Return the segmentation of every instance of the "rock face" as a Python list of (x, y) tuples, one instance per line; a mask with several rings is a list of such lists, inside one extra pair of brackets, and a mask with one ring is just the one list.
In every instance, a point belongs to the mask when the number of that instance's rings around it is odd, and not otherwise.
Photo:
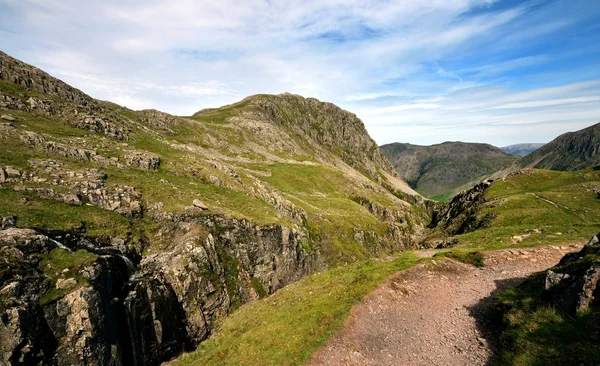
[(483, 224), (483, 220), (475, 216), (479, 208), (485, 201), (485, 191), (493, 184), (493, 180), (487, 180), (476, 185), (469, 190), (463, 191), (456, 195), (448, 205), (444, 205), (442, 210), (434, 211), (430, 227), (435, 227), (442, 228), (447, 231), (452, 235), (461, 234), (475, 229)]
[(600, 279), (600, 244), (592, 238), (589, 244), (584, 247), (580, 252), (568, 254), (560, 261), (558, 265), (546, 271), (544, 286), (544, 297), (547, 302), (551, 304), (560, 312), (565, 315), (571, 316), (588, 309), (592, 306), (598, 306), (600, 297), (600, 289), (597, 284)]
[(523, 167), (557, 170), (579, 170), (600, 165), (600, 124), (596, 124), (587, 128), (574, 132), (565, 133), (539, 149), (523, 158), (519, 163)]
[(426, 146), (422, 146), (403, 143), (394, 143), (381, 146), (381, 150), (391, 162), (401, 178), (426, 197), (447, 196), (451, 197), (466, 185), (480, 181), (515, 162), (518, 158), (512, 156), (498, 148), (487, 144), (455, 142), (446, 142), (441, 144)]
[(71, 234), (70, 248), (86, 248), (96, 254), (86, 254), (87, 261), (65, 271), (55, 266), (49, 259), (58, 251), (63, 253), (63, 260), (74, 260), (83, 255), (81, 250), (71, 253), (56, 240), (35, 230), (15, 228), (15, 218), (3, 218), (0, 233), (0, 252), (3, 264), (0, 273), (0, 348), (3, 364), (40, 363), (63, 365), (81, 364), (96, 365), (155, 365), (195, 346), (211, 334), (215, 320), (221, 319), (243, 303), (271, 293), (313, 271), (317, 260), (308, 255), (302, 245), (303, 235), (282, 226), (257, 227), (249, 222), (208, 215), (199, 221), (173, 223), (165, 226), (161, 232), (170, 250), (145, 257), (136, 268), (119, 248), (102, 246)]
[[(343, 161), (359, 171), (364, 172), (371, 178), (377, 181), (383, 180), (376, 170), (380, 169), (391, 175), (396, 175), (394, 169), (368, 134), (362, 121), (354, 114), (344, 110), (330, 103), (325, 103), (313, 98), (306, 98), (296, 95), (287, 93), (273, 96), (255, 96), (249, 97), (243, 100), (258, 108), (263, 118), (273, 121), (276, 125), (284, 125), (307, 137), (335, 154), (340, 154)], [(201, 115), (204, 111), (200, 111), (195, 115)]]

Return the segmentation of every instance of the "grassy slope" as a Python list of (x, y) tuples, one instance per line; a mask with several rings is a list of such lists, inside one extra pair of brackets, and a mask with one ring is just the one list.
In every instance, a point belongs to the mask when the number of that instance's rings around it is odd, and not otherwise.
[(207, 341), (201, 344), (195, 352), (182, 356), (175, 364), (184, 365), (300, 365), (306, 362), (318, 348), (322, 346), (330, 336), (341, 328), (350, 311), (351, 307), (390, 275), (417, 263), (416, 257), (410, 253), (403, 253), (390, 262), (363, 262), (315, 274), (285, 288), (267, 298), (244, 305), (224, 321), (218, 333)]
[(532, 174), (523, 174), (496, 181), (486, 193), (486, 197), (490, 200), (479, 213), (479, 217), (489, 214), (495, 216), (488, 226), (469, 233), (457, 236), (461, 247), (475, 250), (506, 247), (513, 245), (511, 237), (518, 235), (530, 235), (519, 242), (519, 246), (529, 246), (579, 241), (585, 241), (600, 230), (600, 219), (597, 214), (600, 209), (600, 199), (597, 199), (593, 189), (600, 189), (600, 177), (597, 171), (562, 172), (541, 170), (533, 170)]
[[(343, 267), (307, 278), (265, 299), (243, 306), (224, 322), (215, 335), (192, 353), (182, 357), (176, 364), (187, 365), (280, 365), (298, 365), (309, 359), (313, 352), (338, 330), (349, 313), (350, 306), (394, 272), (416, 263), (415, 259), (406, 254), (395, 261), (388, 263), (368, 263)], [(586, 191), (593, 186), (600, 187), (600, 178), (597, 172), (559, 172), (538, 170), (529, 175), (519, 175), (497, 181), (487, 193), (487, 197), (502, 205), (484, 208), (483, 214), (491, 212), (497, 215), (490, 227), (459, 236), (460, 245), (438, 255), (455, 259), (478, 266), (482, 265), (481, 251), (512, 247), (552, 244), (583, 240), (600, 231), (600, 222), (594, 214), (600, 207), (600, 202), (592, 191)], [(511, 244), (510, 237), (531, 232), (531, 236), (516, 244)], [(532, 193), (559, 203), (567, 208), (558, 208), (536, 197)], [(370, 273), (370, 278), (362, 279), (363, 273)], [(532, 232), (536, 228), (541, 229), (539, 234)], [(334, 322), (328, 317), (335, 313)]]
[[(256, 194), (256, 179), (307, 212), (306, 224), (327, 240), (326, 255), (331, 264), (336, 264), (365, 259), (372, 255), (366, 248), (353, 240), (354, 229), (384, 233), (388, 227), (352, 198), (363, 197), (391, 208), (412, 212), (400, 200), (379, 186), (379, 191), (365, 188), (364, 181), (378, 186), (363, 176), (359, 180), (331, 164), (316, 161), (316, 152), (332, 161), (337, 158), (328, 151), (317, 151), (300, 136), (282, 127), (270, 126), (276, 133), (266, 138), (250, 128), (232, 122), (231, 117), (253, 115), (254, 109), (247, 100), (229, 106), (201, 113), (187, 119), (179, 119), (177, 124), (169, 127), (178, 134), (168, 135), (151, 129), (140, 129), (141, 113), (111, 105), (130, 125), (131, 132), (126, 143), (115, 141), (98, 134), (71, 127), (64, 121), (20, 111), (9, 111), (18, 119), (14, 124), (17, 131), (31, 131), (42, 134), (49, 140), (71, 145), (71, 139), (78, 138), (102, 155), (122, 157), (126, 150), (133, 149), (155, 153), (161, 157), (161, 167), (156, 171), (100, 166), (54, 155), (25, 145), (16, 135), (0, 134), (0, 165), (8, 165), (27, 170), (29, 159), (55, 159), (67, 170), (97, 168), (107, 173), (106, 187), (129, 185), (142, 192), (146, 205), (161, 202), (167, 212), (186, 213), (193, 199), (198, 198), (210, 206), (209, 214), (221, 213), (232, 217), (248, 219), (259, 224), (282, 224), (293, 226), (300, 224), (281, 213), (275, 207)], [(75, 207), (14, 192), (8, 187), (0, 190), (0, 215), (18, 215), (20, 224), (55, 229), (68, 229), (85, 221), (90, 234), (128, 237), (133, 226), (154, 227), (129, 222), (115, 213), (89, 206)], [(0, 91), (23, 100), (30, 96), (48, 97), (1, 80)], [(233, 168), (240, 178), (235, 178), (212, 166), (211, 161)], [(294, 142), (299, 149), (291, 150), (285, 146), (276, 146), (268, 138)], [(222, 187), (207, 181), (209, 176), (218, 177), (223, 183)], [(153, 238), (153, 232), (148, 232), (146, 237)], [(61, 186), (51, 186), (57, 191)]]

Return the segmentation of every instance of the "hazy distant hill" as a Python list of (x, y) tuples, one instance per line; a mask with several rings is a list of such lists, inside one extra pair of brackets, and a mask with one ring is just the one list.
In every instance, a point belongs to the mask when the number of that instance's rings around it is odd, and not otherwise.
[(500, 149), (509, 154), (520, 156), (525, 156), (535, 151), (545, 145), (544, 143), (519, 143), (521, 144), (516, 144), (503, 147)]
[(508, 166), (518, 160), (518, 157), (510, 155), (498, 148), (488, 144), (455, 142), (445, 142), (445, 143), (429, 146), (422, 146), (403, 143), (394, 143), (381, 146), (382, 151), (392, 163), (402, 178), (420, 193), (428, 197), (438, 199), (447, 199), (459, 191), (466, 188), (489, 175)]
[(565, 133), (521, 160), (520, 165), (524, 167), (530, 167), (555, 170), (577, 170), (595, 166), (600, 164), (600, 124), (596, 124), (587, 128), (574, 132)]

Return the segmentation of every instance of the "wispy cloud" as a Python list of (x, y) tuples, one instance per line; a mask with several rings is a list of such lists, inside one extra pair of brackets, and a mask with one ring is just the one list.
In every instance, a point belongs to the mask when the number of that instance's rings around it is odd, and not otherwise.
[[(513, 5), (491, 0), (451, 0), (430, 2), (418, 0), (221, 0), (111, 0), (84, 2), (77, 0), (0, 0), (0, 49), (41, 67), (94, 96), (137, 108), (156, 108), (184, 116), (206, 107), (231, 103), (253, 93), (293, 92), (337, 103), (359, 115), (378, 142), (403, 141), (427, 143), (464, 139), (502, 144), (529, 140), (546, 141), (557, 133), (598, 120), (598, 86), (594, 80), (600, 79), (600, 49), (592, 46), (600, 40), (594, 27), (600, 14), (600, 6), (585, 0), (528, 1)], [(543, 133), (536, 132), (533, 126), (542, 126)]]

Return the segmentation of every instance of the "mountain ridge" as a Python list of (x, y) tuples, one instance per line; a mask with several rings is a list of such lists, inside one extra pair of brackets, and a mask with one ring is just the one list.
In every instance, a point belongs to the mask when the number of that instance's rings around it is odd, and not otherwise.
[(518, 159), (489, 144), (456, 142), (444, 142), (444, 143), (427, 146), (416, 145), (405, 143), (395, 143), (383, 145), (379, 147), (392, 163), (402, 179), (422, 194), (428, 197), (440, 197), (449, 198), (463, 189), (468, 188), (488, 176), (510, 165)]
[(523, 158), (519, 164), (523, 167), (530, 167), (543, 169), (560, 170), (578, 170), (600, 165), (600, 123), (599, 123), (574, 132), (568, 132), (559, 136), (539, 149)]
[(520, 144), (515, 144), (502, 147), (500, 149), (510, 154), (520, 156), (525, 156), (531, 153), (545, 145), (545, 143), (518, 143)]
[(329, 103), (291, 95), (259, 95), (228, 106), (206, 110), (189, 117), (179, 117), (155, 110), (134, 111), (109, 102), (99, 101), (32, 66), (0, 52), (0, 224), (0, 289), (0, 312), (6, 321), (0, 322), (0, 363), (19, 358), (29, 363), (103, 363), (156, 365), (203, 341), (212, 334), (215, 324), (246, 302), (256, 300), (318, 270), (416, 248), (430, 218), (428, 203), (400, 180), (356, 116)]

